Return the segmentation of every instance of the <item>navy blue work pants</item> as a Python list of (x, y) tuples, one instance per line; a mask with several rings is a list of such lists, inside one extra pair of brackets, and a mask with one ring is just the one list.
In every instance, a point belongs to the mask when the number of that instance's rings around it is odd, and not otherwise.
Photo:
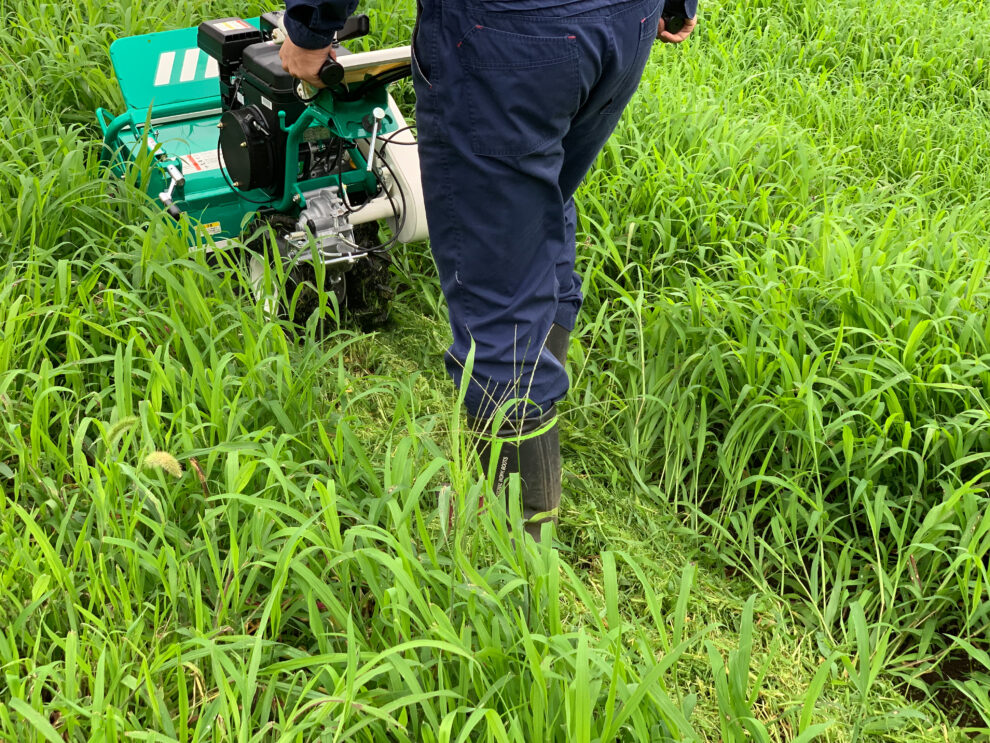
[[(414, 43), (414, 74), (420, 159), (432, 249), (449, 311), (453, 340), (446, 357), (447, 370), (459, 385), (471, 347), (475, 348), (465, 407), (472, 416), (487, 416), (508, 399), (527, 400), (544, 411), (567, 393), (568, 379), (562, 364), (542, 347), (553, 322), (572, 330), (582, 301), (580, 278), (574, 273), (576, 217), (572, 195), (592, 165), (638, 85), (656, 35), (664, 0), (422, 0)], [(535, 408), (523, 406), (512, 415), (536, 414)]]

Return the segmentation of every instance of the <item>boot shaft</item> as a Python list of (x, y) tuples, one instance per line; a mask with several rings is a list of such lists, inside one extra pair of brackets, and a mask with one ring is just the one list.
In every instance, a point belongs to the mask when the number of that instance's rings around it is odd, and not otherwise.
[(493, 421), (469, 418), (469, 425), (478, 435), (478, 453), (487, 476), (491, 478), (492, 490), (497, 495), (502, 493), (511, 474), (519, 474), (523, 517), (526, 531), (539, 540), (540, 525), (547, 520), (555, 520), (561, 497), (561, 466), (559, 432), (554, 406), (540, 417), (531, 417), (516, 421), (505, 421), (496, 431), (492, 431)]

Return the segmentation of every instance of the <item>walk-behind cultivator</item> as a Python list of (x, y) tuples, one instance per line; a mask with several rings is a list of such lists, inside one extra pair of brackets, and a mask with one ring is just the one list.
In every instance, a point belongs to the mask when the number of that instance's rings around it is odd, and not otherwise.
[[(329, 61), (320, 75), (329, 86), (318, 92), (284, 72), (280, 63), (281, 13), (272, 12), (255, 19), (223, 18), (189, 28), (118, 39), (109, 50), (127, 110), (115, 118), (102, 108), (96, 112), (105, 137), (101, 158), (120, 177), (136, 164), (144, 163), (142, 185), (179, 224), (188, 225), (191, 245), (204, 242), (194, 232), (209, 234), (212, 249), (244, 266), (259, 296), (267, 261), (280, 260), (286, 276), (285, 294), (264, 297), (285, 312), (291, 304), (295, 318), (312, 311), (317, 281), (365, 325), (383, 321), (389, 311), (388, 251), (396, 244), (425, 239), (426, 227), (415, 138), (387, 89), (390, 84), (410, 74), (410, 47), (351, 54), (339, 45), (336, 63)], [(355, 15), (337, 37), (338, 43), (368, 34), (368, 18)], [(387, 224), (389, 239), (379, 239), (381, 224)]]

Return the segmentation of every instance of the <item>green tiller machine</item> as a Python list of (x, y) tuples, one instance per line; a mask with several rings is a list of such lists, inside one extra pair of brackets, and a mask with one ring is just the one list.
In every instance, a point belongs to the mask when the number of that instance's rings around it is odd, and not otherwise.
[[(278, 48), (285, 37), (280, 11), (252, 19), (226, 18), (201, 23), (198, 27), (123, 38), (113, 43), (109, 51), (127, 110), (115, 118), (104, 109), (96, 111), (104, 136), (102, 159), (121, 178), (134, 163), (151, 164), (141, 184), (179, 224), (189, 227), (191, 245), (206, 244), (219, 255), (231, 252), (257, 287), (264, 275), (266, 259), (283, 262), (289, 293), (318, 277), (363, 324), (374, 324), (388, 316), (388, 250), (395, 244), (423, 240), (427, 234), (415, 138), (388, 91), (388, 85), (410, 74), (410, 48), (406, 47), (353, 54), (338, 45), (336, 62), (329, 60), (320, 73), (328, 88), (316, 91), (282, 70)], [(369, 33), (368, 17), (354, 15), (337, 36), (337, 44)], [(378, 239), (382, 222), (390, 228), (389, 240)]]

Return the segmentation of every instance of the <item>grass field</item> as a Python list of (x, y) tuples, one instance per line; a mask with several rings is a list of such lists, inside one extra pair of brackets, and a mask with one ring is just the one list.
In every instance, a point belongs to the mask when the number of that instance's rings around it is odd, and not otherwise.
[[(210, 269), (150, 202), (98, 173), (94, 107), (121, 108), (106, 51), (113, 38), (268, 9), (254, 2), (0, 0), (0, 514), (0, 741), (664, 741), (962, 741), (990, 736), (990, 329), (987, 318), (990, 247), (990, 13), (982, 1), (704, 0), (702, 24), (684, 48), (657, 48), (639, 94), (579, 195), (579, 264), (588, 297), (570, 353), (571, 397), (561, 408), (566, 475), (559, 550), (513, 546), (497, 513), (477, 511), (482, 492), (441, 359), (448, 335), (442, 299), (426, 245), (397, 251), (394, 323), (376, 335), (293, 333), (244, 300), (238, 276)], [(408, 40), (414, 2), (365, 3), (381, 46)]]

